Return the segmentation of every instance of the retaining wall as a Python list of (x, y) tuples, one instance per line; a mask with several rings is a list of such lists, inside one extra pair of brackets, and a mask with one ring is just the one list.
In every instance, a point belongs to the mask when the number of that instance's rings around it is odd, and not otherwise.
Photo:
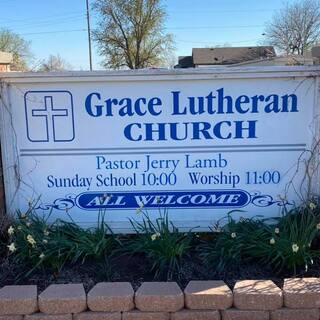
[(98, 283), (86, 294), (82, 284), (52, 284), (39, 295), (36, 286), (31, 285), (21, 286), (7, 286), (0, 289), (0, 320), (142, 320), (261, 320), (314, 320), (319, 320), (320, 296), (320, 278), (307, 278), (301, 279), (296, 278), (292, 279), (285, 279), (282, 290), (271, 281), (265, 280), (244, 280), (236, 282), (233, 292), (223, 281), (191, 281), (183, 292), (175, 282), (144, 282), (135, 293), (131, 284), (126, 282)]

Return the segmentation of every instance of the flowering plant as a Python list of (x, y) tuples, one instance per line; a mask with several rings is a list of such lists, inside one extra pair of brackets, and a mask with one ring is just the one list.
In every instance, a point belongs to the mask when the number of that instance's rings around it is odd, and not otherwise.
[(155, 278), (164, 278), (168, 280), (172, 279), (174, 275), (179, 277), (182, 259), (190, 252), (192, 237), (191, 232), (183, 233), (180, 232), (169, 219), (168, 213), (167, 209), (162, 212), (159, 208), (159, 216), (153, 220), (149, 216), (147, 211), (140, 207), (139, 214), (141, 217), (141, 221), (131, 220), (131, 223), (137, 235), (129, 239), (124, 246), (126, 255), (132, 255), (137, 253), (145, 255), (150, 264), (150, 268), (153, 273)]
[(57, 275), (65, 264), (79, 263), (83, 264), (88, 260), (94, 260), (102, 262), (112, 255), (113, 251), (112, 248), (115, 243), (115, 238), (105, 222), (103, 214), (99, 214), (99, 218), (97, 226), (91, 229), (84, 229), (72, 222), (58, 220), (50, 225), (48, 222), (49, 216), (42, 216), (36, 215), (32, 209), (25, 213), (18, 213), (17, 219), (13, 225), (9, 226), (7, 232), (9, 239), (7, 247), (9, 256), (17, 265), (22, 263), (29, 267), (29, 272), (17, 276), (17, 278), (27, 276), (37, 269), (47, 268)]
[(236, 211), (230, 212), (227, 218), (227, 223), (218, 229), (223, 231), (216, 234), (212, 241), (205, 241), (199, 246), (200, 255), (203, 261), (219, 271), (227, 269), (228, 265), (239, 265), (244, 262), (257, 262), (262, 265), (270, 265), (276, 272), (280, 272), (284, 270), (289, 270), (295, 273), (300, 266), (306, 269), (313, 264), (313, 258), (320, 255), (320, 251), (313, 248), (312, 243), (320, 234), (320, 216), (316, 209), (316, 203), (299, 207), (285, 213), (279, 218), (275, 218), (268, 220), (260, 220), (255, 218), (249, 219), (241, 219), (237, 222), (232, 216)]

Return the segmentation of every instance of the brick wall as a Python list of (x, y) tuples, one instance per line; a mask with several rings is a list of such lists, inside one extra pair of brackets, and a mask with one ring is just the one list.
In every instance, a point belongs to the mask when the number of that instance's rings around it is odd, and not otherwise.
[(242, 280), (237, 282), (232, 290), (222, 281), (191, 281), (183, 292), (175, 282), (145, 282), (135, 293), (130, 283), (123, 282), (105, 283), (100, 283), (95, 286), (86, 294), (82, 284), (53, 284), (38, 295), (36, 286), (31, 285), (21, 286), (6, 286), (0, 290), (0, 320), (160, 320), (279, 320), (319, 320), (320, 298), (320, 278), (284, 279), (284, 288), (280, 288), (271, 281), (265, 280)]
[(10, 70), (10, 65), (8, 64), (0, 64), (0, 72), (9, 72)]

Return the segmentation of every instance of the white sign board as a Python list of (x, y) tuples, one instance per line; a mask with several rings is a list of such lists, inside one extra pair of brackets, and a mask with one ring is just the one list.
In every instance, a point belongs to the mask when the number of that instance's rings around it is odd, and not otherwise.
[(39, 198), (36, 210), (40, 214), (52, 211), (51, 218), (72, 219), (80, 224), (88, 226), (95, 225), (99, 212), (105, 210), (108, 223), (117, 232), (130, 231), (129, 218), (139, 219), (136, 209), (143, 205), (152, 218), (157, 215), (159, 208), (168, 209), (170, 217), (179, 228), (199, 227), (203, 231), (232, 210), (240, 209), (233, 215), (249, 217), (259, 215), (270, 217), (278, 215), (284, 202), (298, 203), (299, 197), (293, 188), (287, 188), (289, 182), (301, 183), (303, 171), (296, 172), (299, 157), (312, 147), (316, 126), (319, 68), (276, 68), (158, 71), (48, 74), (4, 74), (1, 78), (1, 133), (7, 207), (9, 211), (26, 210), (29, 202)]

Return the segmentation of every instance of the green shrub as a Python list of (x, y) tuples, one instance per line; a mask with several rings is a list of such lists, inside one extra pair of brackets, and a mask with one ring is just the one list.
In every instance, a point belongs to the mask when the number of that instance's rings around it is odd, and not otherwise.
[(235, 221), (232, 217), (232, 212), (227, 216), (228, 221), (221, 230), (221, 232), (215, 234), (214, 240), (204, 242), (199, 246), (200, 255), (204, 262), (210, 267), (218, 271), (225, 269), (230, 265), (234, 266), (239, 265), (244, 262), (256, 262), (262, 265), (270, 265), (277, 273), (288, 270), (296, 274), (297, 268), (304, 267), (307, 269), (313, 262), (313, 258), (320, 255), (320, 251), (312, 248), (312, 242), (318, 235), (320, 226), (319, 221), (319, 217), (314, 210), (309, 207), (300, 207), (285, 213), (281, 218), (274, 218), (272, 222), (264, 220), (252, 219), (240, 219), (240, 221)]
[(192, 234), (191, 232), (185, 233), (180, 233), (173, 223), (169, 221), (168, 212), (160, 213), (160, 217), (152, 221), (146, 212), (142, 212), (142, 223), (131, 219), (131, 223), (137, 235), (131, 238), (125, 246), (125, 252), (130, 255), (135, 254), (144, 254), (150, 264), (150, 269), (153, 273), (155, 278), (166, 278), (167, 280), (171, 279), (175, 275), (179, 276), (181, 271), (181, 262), (183, 257), (187, 256), (191, 248)]
[(269, 236), (266, 233), (265, 226), (262, 221), (255, 218), (247, 219), (242, 218), (238, 221), (232, 218), (232, 214), (236, 211), (233, 211), (228, 214), (226, 223), (222, 226), (218, 224), (213, 231), (213, 235), (207, 240), (201, 243), (198, 250), (202, 259), (208, 267), (219, 272), (226, 269), (230, 266), (233, 268), (242, 264), (246, 259), (246, 253), (251, 244), (260, 239), (265, 239)]
[(320, 255), (320, 251), (312, 247), (312, 243), (319, 233), (320, 224), (319, 223), (319, 216), (307, 207), (300, 207), (302, 208), (297, 208), (285, 214), (279, 221), (275, 228), (268, 226), (264, 227), (269, 231), (269, 238), (261, 240), (251, 244), (246, 253), (250, 257), (258, 259), (262, 265), (266, 263), (271, 264), (276, 272), (280, 272), (284, 270), (291, 270), (295, 274), (298, 267), (303, 267), (307, 270), (309, 266), (313, 264), (313, 259)]
[(40, 268), (51, 268), (55, 273), (59, 273), (66, 263), (78, 263), (82, 264), (88, 261), (107, 262), (113, 253), (117, 241), (104, 221), (104, 214), (99, 213), (98, 225), (94, 228), (88, 229), (84, 229), (72, 222), (68, 222), (59, 220), (52, 224), (47, 223), (48, 217), (41, 217), (30, 210), (25, 214), (18, 213), (18, 217), (14, 225), (7, 230), (10, 235), (10, 242), (7, 246), (13, 260), (17, 265), (22, 263), (29, 267), (29, 271), (25, 276)]

